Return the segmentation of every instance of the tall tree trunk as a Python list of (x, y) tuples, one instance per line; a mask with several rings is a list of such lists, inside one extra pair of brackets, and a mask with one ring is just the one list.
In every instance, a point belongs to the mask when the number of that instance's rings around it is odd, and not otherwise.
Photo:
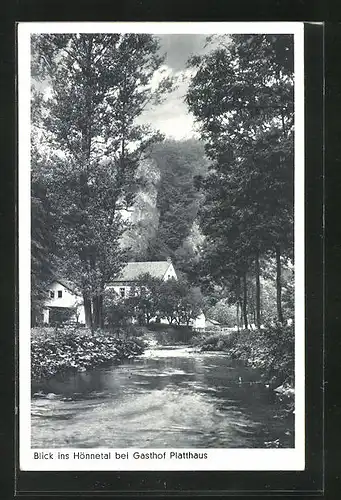
[(101, 326), (102, 319), (101, 294), (100, 292), (97, 292), (95, 296), (93, 298), (93, 322), (94, 328), (100, 328)]
[(104, 323), (103, 306), (103, 295), (102, 292), (99, 296), (99, 305), (98, 303), (99, 311), (99, 326), (103, 331), (104, 327)]
[(35, 309), (33, 308), (31, 308), (31, 327), (35, 327), (37, 324), (37, 314)]
[(92, 301), (93, 320), (93, 325), (94, 329), (97, 329), (98, 327), (98, 313), (97, 300), (97, 296), (93, 296)]
[(247, 329), (248, 327), (247, 308), (247, 288), (246, 271), (243, 275), (243, 312), (244, 328)]
[[(86, 228), (88, 222), (86, 217), (89, 199), (89, 188), (88, 184), (90, 165), (91, 141), (92, 140), (91, 133), (92, 119), (91, 108), (92, 104), (90, 96), (91, 85), (87, 81), (86, 90), (86, 99), (85, 122), (83, 125), (81, 133), (82, 170), (79, 176), (80, 194), (80, 202), (82, 210), (82, 223)], [(86, 325), (90, 328), (93, 334), (94, 326), (94, 318), (92, 306), (92, 301), (88, 294), (83, 294), (85, 314), (85, 319)], [(89, 259), (89, 248), (85, 247), (81, 252), (81, 259), (87, 266), (88, 260), (90, 260), (90, 266), (92, 266), (92, 261), (91, 254)], [(90, 68), (91, 62), (91, 49), (92, 45), (90, 41), (87, 46), (87, 67)]]
[(281, 296), (282, 294), (281, 273), (281, 256), (280, 249), (279, 245), (276, 245), (276, 274), (277, 306), (277, 315), (279, 323), (283, 323), (282, 300)]
[(90, 328), (92, 331), (93, 327), (92, 310), (91, 303), (91, 299), (85, 294), (83, 294), (83, 298), (85, 315), (85, 320), (86, 326)]
[(239, 314), (239, 300), (237, 300), (236, 309), (237, 326), (237, 328), (238, 333), (240, 331)]
[(260, 289), (260, 270), (259, 257), (259, 253), (257, 250), (255, 262), (256, 278), (256, 325), (258, 329), (260, 329), (261, 321), (260, 306), (261, 308)]

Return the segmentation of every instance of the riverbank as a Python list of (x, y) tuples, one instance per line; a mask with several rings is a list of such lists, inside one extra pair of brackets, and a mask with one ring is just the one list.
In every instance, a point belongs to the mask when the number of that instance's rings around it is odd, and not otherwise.
[(142, 354), (144, 350), (144, 342), (137, 338), (123, 336), (119, 330), (113, 333), (97, 331), (93, 334), (86, 328), (66, 327), (56, 330), (52, 328), (35, 328), (31, 330), (31, 376), (33, 381), (51, 377), (59, 373), (85, 371), (97, 367), (118, 363)]
[(292, 398), (294, 394), (294, 332), (293, 327), (283, 327), (277, 326), (258, 331), (204, 332), (198, 333), (185, 328), (157, 327), (134, 327), (132, 333), (126, 328), (119, 328), (113, 333), (98, 331), (93, 334), (86, 328), (66, 327), (56, 330), (52, 328), (38, 328), (32, 329), (31, 342), (31, 365), (32, 381), (51, 377), (61, 372), (74, 371), (83, 371), (102, 366), (118, 363), (142, 354), (146, 346), (175, 344), (190, 345), (194, 347), (200, 352), (211, 351), (224, 352), (232, 359), (241, 361), (247, 366), (258, 369), (262, 375), (263, 384), (274, 390), (279, 397)]
[(220, 332), (209, 335), (205, 334), (193, 337), (193, 344), (197, 346), (202, 351), (217, 351), (226, 352), (233, 359), (240, 360), (248, 366), (259, 369), (261, 371), (264, 384), (275, 390), (276, 393), (281, 397), (285, 396), (290, 398), (294, 396), (294, 330), (293, 326), (278, 326), (274, 327), (269, 327), (263, 330), (257, 331), (244, 330), (239, 332), (234, 331), (228, 334), (224, 334)]

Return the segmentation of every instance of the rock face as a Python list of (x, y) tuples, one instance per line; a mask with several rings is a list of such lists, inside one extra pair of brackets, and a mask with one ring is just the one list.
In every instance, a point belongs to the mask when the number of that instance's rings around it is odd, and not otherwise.
[(188, 261), (202, 241), (203, 237), (195, 220), (200, 202), (198, 192), (194, 186), (194, 176), (207, 174), (209, 162), (205, 155), (203, 144), (196, 139), (177, 141), (167, 139), (163, 142), (154, 145), (150, 157), (141, 161), (136, 176), (140, 186), (132, 210), (126, 215), (132, 225), (124, 234), (121, 241), (122, 247), (130, 249), (130, 260), (143, 260), (150, 259), (150, 248), (159, 258), (162, 253), (171, 252), (177, 262)]
[(122, 246), (125, 248), (130, 248), (132, 258), (140, 258), (145, 254), (149, 242), (154, 236), (158, 226), (159, 217), (159, 213), (156, 207), (157, 191), (157, 187), (160, 180), (160, 172), (155, 161), (149, 159), (141, 162), (140, 166), (137, 173), (141, 181), (141, 187), (136, 197), (134, 205), (129, 215), (129, 219), (132, 226), (124, 234), (122, 238)]

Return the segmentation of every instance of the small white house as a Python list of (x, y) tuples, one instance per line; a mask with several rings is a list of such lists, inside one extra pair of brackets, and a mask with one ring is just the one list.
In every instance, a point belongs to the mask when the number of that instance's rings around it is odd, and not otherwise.
[[(82, 295), (71, 283), (65, 280), (56, 280), (50, 284), (48, 291), (48, 298), (45, 303), (43, 314), (43, 319), (44, 323), (51, 323), (58, 312), (69, 309), (71, 314), (69, 319), (77, 322), (81, 324), (85, 324), (85, 313)], [(129, 296), (130, 289), (137, 283), (139, 276), (148, 273), (153, 277), (166, 281), (170, 279), (178, 279), (174, 266), (169, 258), (165, 261), (129, 262), (121, 271), (119, 275), (109, 284), (107, 285), (107, 289), (112, 289), (123, 299)], [(202, 312), (196, 319), (191, 321), (191, 325), (195, 328), (205, 328), (205, 316)]]
[(70, 313), (70, 320), (75, 321), (81, 324), (85, 324), (85, 314), (82, 295), (71, 283), (65, 280), (55, 280), (50, 285), (48, 289), (48, 297), (45, 302), (43, 312), (43, 322), (48, 324), (48, 323), (53, 322), (57, 314), (64, 311)]

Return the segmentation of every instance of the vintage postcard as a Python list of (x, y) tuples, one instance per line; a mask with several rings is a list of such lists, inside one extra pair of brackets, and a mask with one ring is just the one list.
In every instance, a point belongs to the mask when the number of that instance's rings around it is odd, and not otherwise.
[(205, 470), (304, 470), (305, 431), (304, 288), (304, 62), (303, 23), (77, 23), (48, 22), (42, 23), (18, 23), (19, 233), (19, 464), (23, 471), (113, 470), (118, 471)]

